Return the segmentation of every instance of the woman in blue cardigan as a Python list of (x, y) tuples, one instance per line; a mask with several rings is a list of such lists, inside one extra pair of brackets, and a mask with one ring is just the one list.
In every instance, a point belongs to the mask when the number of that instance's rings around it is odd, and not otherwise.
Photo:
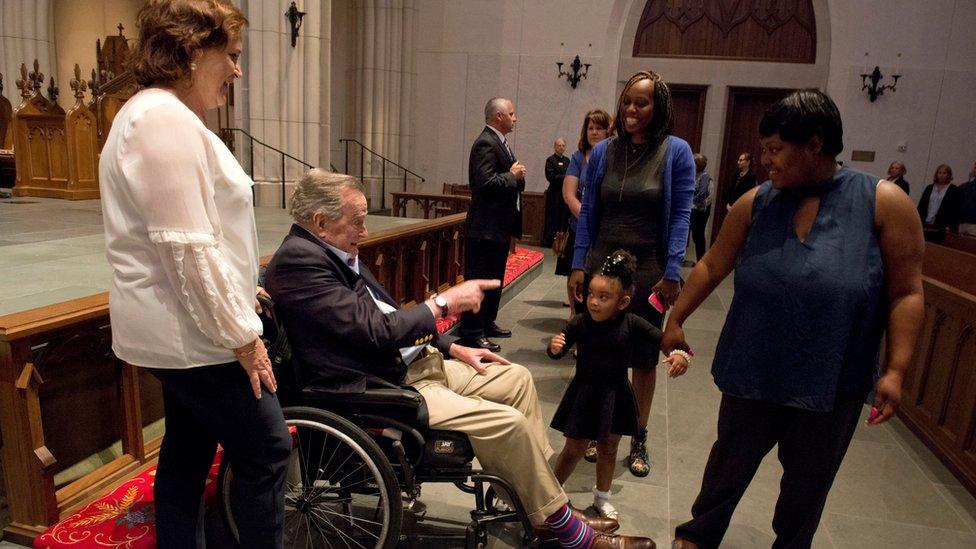
[[(637, 257), (638, 267), (635, 279), (635, 294), (629, 310), (660, 328), (664, 316), (648, 303), (652, 292), (666, 305), (674, 303), (679, 292), (680, 267), (686, 248), (695, 181), (695, 167), (691, 150), (687, 142), (670, 134), (675, 123), (669, 87), (658, 74), (644, 70), (631, 77), (624, 88), (618, 101), (615, 120), (618, 136), (600, 142), (594, 148), (585, 174), (589, 183), (584, 196), (578, 223), (569, 288), (578, 301), (582, 301), (588, 278), (615, 249), (626, 249)], [(656, 380), (656, 353), (651, 353), (646, 364), (636, 365), (633, 371), (633, 382), (638, 404), (640, 432), (633, 438), (628, 463), (631, 473), (642, 478), (651, 471), (646, 446), (647, 426)]]

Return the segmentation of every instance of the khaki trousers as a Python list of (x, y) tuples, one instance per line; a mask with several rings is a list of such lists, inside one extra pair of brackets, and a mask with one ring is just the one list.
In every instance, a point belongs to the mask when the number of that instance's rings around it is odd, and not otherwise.
[(467, 364), (454, 360), (445, 360), (441, 354), (429, 347), (430, 355), (411, 363), (404, 382), (417, 389), (425, 399), (428, 410), (430, 428), (463, 432), (468, 435), (476, 455), (484, 470), (507, 480), (514, 488), (534, 525), (542, 525), (544, 520), (569, 501), (553, 473), (547, 460), (554, 452), (549, 443), (534, 383), (528, 370), (520, 365), (491, 364), (487, 369), (488, 375), (482, 376)]

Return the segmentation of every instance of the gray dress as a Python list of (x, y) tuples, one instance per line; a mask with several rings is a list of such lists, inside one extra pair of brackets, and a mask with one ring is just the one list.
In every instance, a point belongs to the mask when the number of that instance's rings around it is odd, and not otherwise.
[[(587, 285), (590, 276), (599, 271), (607, 256), (618, 249), (627, 250), (637, 258), (637, 270), (635, 278), (635, 293), (628, 311), (641, 317), (660, 329), (664, 317), (648, 304), (651, 288), (662, 278), (666, 262), (665, 244), (661, 238), (663, 211), (663, 169), (668, 147), (668, 140), (664, 140), (654, 151), (646, 146), (635, 148), (618, 138), (609, 143), (607, 149), (607, 169), (600, 191), (599, 217), (600, 229), (595, 242), (588, 252), (586, 261)], [(654, 352), (654, 358), (644, 367), (653, 366), (656, 356)]]

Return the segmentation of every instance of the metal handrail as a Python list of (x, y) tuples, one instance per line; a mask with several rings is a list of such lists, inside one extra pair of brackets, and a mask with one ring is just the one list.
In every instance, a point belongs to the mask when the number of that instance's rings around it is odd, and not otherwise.
[(349, 143), (353, 143), (360, 146), (360, 178), (365, 178), (364, 170), (365, 166), (365, 152), (382, 159), (381, 168), (381, 202), (380, 209), (385, 211), (386, 181), (386, 164), (388, 163), (403, 171), (403, 192), (407, 192), (407, 174), (411, 175), (419, 179), (421, 183), (427, 181), (424, 177), (393, 161), (367, 147), (356, 139), (342, 138), (338, 141), (344, 145), (345, 169), (345, 173), (349, 174)]
[[(308, 168), (316, 167), (294, 156), (264, 142), (258, 139), (242, 128), (230, 127), (224, 127), (222, 131), (232, 132), (234, 131), (239, 132), (248, 138), (251, 142), (249, 149), (249, 164), (250, 176), (253, 181), (254, 177), (254, 142), (281, 155), (281, 203), (283, 209), (286, 205), (286, 188), (285, 165), (285, 159), (287, 158), (297, 162)], [(330, 162), (330, 168), (333, 172), (337, 171), (335, 167)]]

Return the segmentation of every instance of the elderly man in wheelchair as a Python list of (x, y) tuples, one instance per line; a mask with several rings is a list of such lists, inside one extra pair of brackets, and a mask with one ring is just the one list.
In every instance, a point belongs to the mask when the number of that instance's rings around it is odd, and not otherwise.
[[(395, 547), (401, 539), (402, 504), (414, 505), (422, 482), (452, 482), (475, 495), (475, 508), (465, 537), (470, 548), (487, 544), (486, 525), (495, 522), (520, 522), (525, 526), (523, 544), (571, 547), (655, 547), (651, 539), (615, 535), (616, 520), (586, 516), (571, 508), (547, 461), (552, 454), (533, 381), (528, 370), (486, 350), (459, 346), (452, 337), (436, 333), (435, 318), (454, 312), (478, 309), (485, 289), (497, 288), (500, 281), (468, 280), (412, 307), (402, 310), (358, 259), (358, 242), (367, 236), (365, 224), (367, 205), (362, 184), (353, 177), (312, 169), (300, 180), (289, 209), (295, 223), (268, 266), (264, 286), (274, 301), (264, 307), (275, 318), (266, 331), (278, 370), (281, 397), (295, 445), (286, 488), (285, 546)], [(492, 491), (509, 505), (492, 505)], [(226, 516), (233, 532), (233, 511), (228, 502)], [(476, 456), (484, 470), (472, 470), (471, 459)], [(221, 478), (221, 486), (230, 486), (232, 471)]]

